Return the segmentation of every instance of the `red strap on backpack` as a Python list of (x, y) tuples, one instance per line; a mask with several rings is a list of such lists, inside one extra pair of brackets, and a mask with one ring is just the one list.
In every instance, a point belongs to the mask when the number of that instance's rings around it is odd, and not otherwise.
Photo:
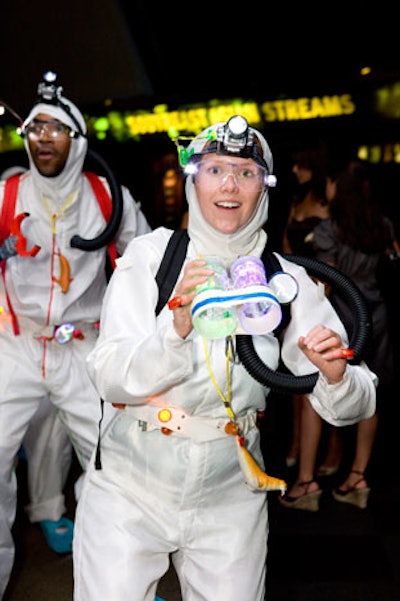
[[(90, 184), (98, 202), (103, 215), (107, 222), (109, 221), (112, 211), (112, 206), (110, 197), (99, 177), (95, 173), (89, 172), (84, 172), (85, 177), (87, 178)], [(115, 262), (118, 256), (118, 252), (116, 246), (115, 241), (111, 241), (108, 245), (108, 251), (113, 269), (115, 269)]]
[[(7, 239), (10, 234), (11, 226), (15, 213), (16, 200), (17, 196), (20, 179), (20, 173), (7, 179), (5, 184), (2, 210), (0, 220), (0, 245)], [(7, 290), (5, 281), (6, 259), (1, 262), (1, 270), (8, 309), (11, 316), (13, 329), (15, 335), (19, 335), (20, 331), (18, 321), (13, 309)]]
[(12, 176), (6, 180), (5, 185), (3, 204), (0, 220), (0, 244), (2, 244), (10, 234), (11, 224), (15, 214), (15, 208), (20, 178), (20, 174)]

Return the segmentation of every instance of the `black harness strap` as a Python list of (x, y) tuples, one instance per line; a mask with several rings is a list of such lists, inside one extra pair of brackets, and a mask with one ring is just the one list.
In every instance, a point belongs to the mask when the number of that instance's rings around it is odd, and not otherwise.
[(186, 229), (176, 229), (173, 233), (169, 241), (155, 278), (159, 289), (159, 297), (155, 312), (157, 316), (161, 310), (169, 299), (176, 282), (186, 256), (186, 251), (189, 239)]

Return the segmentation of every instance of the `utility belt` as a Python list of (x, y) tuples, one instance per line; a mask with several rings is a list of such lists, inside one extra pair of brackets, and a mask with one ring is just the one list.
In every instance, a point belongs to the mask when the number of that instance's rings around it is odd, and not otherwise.
[(99, 329), (99, 322), (92, 323), (82, 322), (75, 323), (65, 322), (58, 325), (44, 327), (39, 331), (33, 333), (35, 339), (45, 341), (54, 341), (62, 345), (70, 342), (75, 339), (82, 340), (85, 338), (85, 334)]
[[(174, 406), (167, 406), (141, 405), (142, 406), (113, 404), (117, 408), (124, 409), (131, 415), (138, 420), (140, 428), (144, 431), (148, 431), (160, 429), (162, 433), (166, 435), (176, 433), (182, 436), (191, 438), (196, 441), (203, 442), (225, 437), (232, 433), (232, 421), (228, 419), (200, 417), (187, 414), (182, 408)], [(235, 423), (239, 431), (240, 435), (244, 435), (251, 430), (256, 427), (258, 415), (256, 411), (250, 411), (244, 416), (236, 418)]]

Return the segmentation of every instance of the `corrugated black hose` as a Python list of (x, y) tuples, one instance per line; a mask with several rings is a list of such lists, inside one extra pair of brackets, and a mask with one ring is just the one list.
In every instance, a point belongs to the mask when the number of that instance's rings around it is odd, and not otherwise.
[[(355, 327), (350, 340), (350, 346), (354, 351), (354, 359), (348, 361), (353, 364), (358, 364), (362, 359), (371, 335), (372, 328), (371, 315), (365, 297), (357, 286), (343, 272), (316, 259), (283, 253), (283, 258), (303, 266), (309, 274), (333, 286), (346, 302), (353, 312)], [(248, 335), (236, 335), (236, 349), (242, 363), (252, 377), (262, 384), (277, 392), (284, 393), (307, 393), (312, 391), (318, 379), (318, 372), (301, 376), (275, 371), (268, 367), (259, 357), (254, 347), (252, 336)]]
[(120, 225), (123, 213), (123, 199), (121, 187), (115, 177), (112, 170), (104, 159), (95, 151), (88, 149), (88, 157), (93, 159), (99, 164), (103, 171), (110, 188), (112, 203), (112, 211), (110, 219), (105, 228), (98, 236), (90, 240), (82, 238), (78, 235), (74, 235), (70, 242), (71, 246), (85, 251), (94, 251), (107, 245), (115, 236)]

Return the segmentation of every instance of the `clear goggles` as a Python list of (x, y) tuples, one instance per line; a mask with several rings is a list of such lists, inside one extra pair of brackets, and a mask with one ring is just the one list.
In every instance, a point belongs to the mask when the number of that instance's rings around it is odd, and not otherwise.
[(73, 133), (71, 128), (56, 120), (52, 121), (45, 121), (33, 119), (25, 128), (23, 133), (31, 140), (39, 140), (44, 133), (48, 137), (55, 139), (65, 137), (73, 137)]
[(247, 187), (253, 187), (257, 185), (266, 183), (267, 171), (262, 167), (251, 161), (244, 163), (246, 164), (229, 163), (222, 161), (217, 158), (206, 158), (195, 164), (197, 174), (212, 185), (214, 184), (220, 186), (226, 184), (231, 177), (238, 186)]

